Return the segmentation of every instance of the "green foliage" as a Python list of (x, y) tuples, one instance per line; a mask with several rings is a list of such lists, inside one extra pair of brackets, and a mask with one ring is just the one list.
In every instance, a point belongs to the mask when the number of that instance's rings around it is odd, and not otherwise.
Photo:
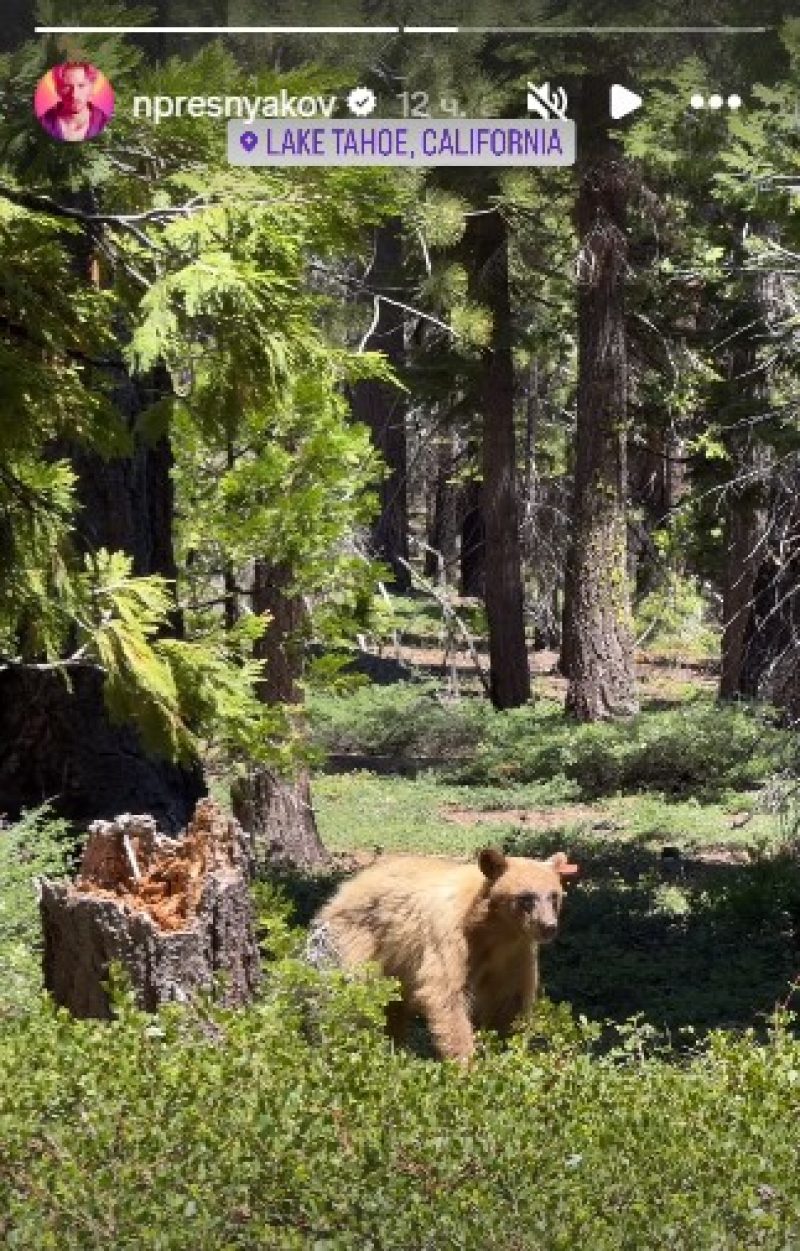
[[(237, 759), (286, 759), (300, 736), (279, 711), (261, 708), (256, 692), (263, 667), (251, 658), (263, 621), (224, 632), (219, 607), (219, 580), (265, 557), (289, 572), (286, 594), (315, 595), (319, 631), (339, 636), (372, 575), (352, 551), (354, 531), (368, 520), (372, 503), (367, 487), (379, 467), (366, 430), (350, 422), (346, 390), (368, 376), (392, 381), (382, 357), (347, 351), (325, 334), (330, 295), (311, 291), (308, 266), (363, 245), (363, 231), (396, 205), (396, 182), (383, 171), (344, 171), (322, 180), (315, 171), (274, 177), (229, 170), (220, 151), (217, 126), (176, 118), (156, 129), (133, 123), (123, 107), (96, 144), (68, 153), (31, 128), (28, 109), (24, 135), (16, 105), (44, 70), (45, 45), (38, 40), (3, 63), (14, 85), (12, 108), (0, 127), (3, 193), (0, 197), (0, 319), (6, 331), (0, 350), (0, 664), (14, 665), (75, 663), (100, 666), (110, 714), (137, 726), (148, 748), (172, 759), (187, 759), (210, 745)], [(159, 577), (134, 578), (127, 554), (102, 550), (89, 556), (76, 506), (76, 470), (51, 450), (129, 457), (139, 445), (167, 435), (174, 455), (178, 517), (177, 552), (183, 572), (176, 591)], [(80, 48), (111, 74), (121, 101), (128, 92), (242, 89), (238, 60), (219, 43), (153, 68), (133, 45), (101, 35)], [(147, 374), (166, 365), (176, 391), (137, 416), (134, 430), (114, 407), (123, 364)], [(101, 192), (104, 212), (142, 210), (141, 227), (108, 224), (101, 236), (50, 205), (96, 203)], [(86, 270), (100, 253), (114, 262), (113, 288), (85, 280)], [(74, 14), (118, 25), (121, 10), (112, 3), (91, 12), (79, 0)], [(298, 71), (298, 88), (326, 79), (325, 71)], [(260, 73), (262, 90), (275, 89), (275, 73)], [(172, 638), (181, 609), (187, 637)], [(143, 9), (130, 12), (129, 21), (147, 20)], [(215, 611), (194, 607), (211, 598)]]
[(260, 942), (260, 950), (265, 958), (271, 960), (301, 957), (305, 938), (305, 931), (294, 923), (295, 905), (279, 882), (261, 878), (251, 884), (253, 903)]
[[(367, 622), (371, 635), (379, 646), (387, 647), (397, 639), (400, 643), (417, 644), (440, 643), (448, 629), (442, 605), (424, 591), (413, 595), (375, 595), (369, 610)], [(478, 600), (463, 600), (449, 591), (444, 593), (445, 600), (473, 636), (485, 636), (487, 628), (485, 606)]]
[(52, 818), (44, 806), (24, 815), (18, 822), (0, 829), (0, 1032), (6, 1015), (32, 1009), (39, 997), (41, 982), (41, 930), (36, 891), (36, 879), (41, 875), (57, 877), (64, 873), (71, 848), (66, 823)]
[(75, 564), (69, 550), (73, 520), (75, 475), (72, 467), (53, 450), (76, 440), (102, 454), (123, 454), (130, 448), (123, 425), (109, 403), (107, 378), (88, 379), (86, 365), (109, 351), (114, 300), (108, 293), (94, 291), (79, 282), (70, 248), (75, 246), (76, 230), (70, 223), (55, 221), (0, 198), (0, 323), (5, 328), (0, 349), (0, 660), (51, 658), (65, 644), (65, 608), (77, 595)]
[(506, 715), (492, 723), (488, 736), (478, 745), (473, 762), (461, 768), (456, 776), (465, 781), (535, 781), (562, 774), (577, 783), (584, 798), (615, 794), (622, 790), (649, 790), (711, 798), (732, 790), (755, 786), (765, 775), (779, 768), (785, 737), (757, 710), (745, 707), (721, 708), (700, 701), (678, 709), (644, 713), (623, 724), (572, 725), (551, 713), (539, 717), (526, 708)]
[[(324, 979), (292, 962), (274, 967), (264, 998), (244, 1013), (227, 1012), (206, 1003), (195, 1012), (174, 1008), (149, 1017), (119, 999), (115, 1023), (75, 1022), (49, 1008), (6, 1024), (0, 1036), (0, 1119), (5, 1157), (0, 1179), (0, 1234), (8, 1248), (79, 1248), (104, 1245), (173, 1251), (219, 1246), (253, 1249), (463, 1248), (532, 1251), (590, 1246), (597, 1251), (660, 1246), (706, 1251), (725, 1246), (777, 1248), (796, 1237), (800, 1188), (796, 1166), (797, 1077), (800, 1047), (779, 1015), (763, 1047), (749, 1035), (716, 1034), (680, 1067), (664, 1061), (650, 1029), (634, 1022), (619, 1032), (611, 1052), (596, 1055), (597, 1031), (559, 1009), (542, 1009), (536, 1029), (503, 1052), (489, 1044), (470, 1071), (391, 1051), (378, 1026), (389, 988), (381, 982)], [(315, 994), (318, 1037), (309, 1043), (304, 1005)]]
[[(266, 706), (256, 695), (257, 682), (263, 673), (263, 663), (246, 659), (242, 652), (242, 630), (227, 634), (220, 630), (198, 641), (163, 639), (155, 644), (154, 651), (175, 687), (174, 714), (180, 731), (186, 733), (190, 751), (222, 751), (229, 763), (244, 759), (281, 765), (290, 760), (296, 747), (295, 732), (282, 708)], [(158, 751), (160, 741), (157, 727), (149, 745)], [(141, 715), (132, 707), (127, 713), (135, 722)], [(161, 721), (169, 721), (169, 708)], [(166, 754), (175, 756), (175, 748)]]
[[(73, 665), (96, 667), (103, 673), (105, 699), (112, 718), (135, 724), (149, 750), (171, 759), (190, 759), (210, 744), (222, 745), (231, 757), (277, 760), (291, 748), (286, 721), (280, 711), (266, 708), (256, 697), (255, 688), (262, 671), (261, 663), (246, 659), (246, 647), (262, 632), (264, 623), (252, 618), (230, 634), (209, 632), (202, 640), (188, 641), (167, 637), (175, 604), (168, 582), (159, 576), (132, 576), (132, 558), (102, 549), (84, 559), (84, 570), (48, 584), (47, 614), (28, 631), (27, 652), (13, 663), (24, 664), (31, 654), (42, 653), (67, 682)], [(68, 638), (75, 647), (65, 664), (57, 659)]]
[(424, 683), (399, 683), (390, 687), (363, 686), (345, 697), (315, 693), (312, 705), (312, 720), (315, 743), (328, 751), (408, 757), (461, 757), (470, 751), (476, 739), (492, 719), (492, 711), (486, 703), (478, 700), (449, 705), (439, 700), (435, 685)]
[(469, 206), (463, 198), (435, 186), (428, 186), (418, 204), (412, 223), (424, 236), (429, 246), (437, 248), (451, 247), (461, 240), (465, 227), (465, 214)]
[(160, 746), (163, 754), (176, 757), (188, 755), (192, 742), (179, 713), (177, 687), (170, 669), (153, 646), (153, 640), (166, 624), (171, 604), (165, 580), (157, 577), (131, 578), (132, 559), (122, 554), (101, 550), (94, 559), (87, 558), (87, 573), (81, 581), (79, 607), (88, 609), (95, 621), (86, 646), (95, 651), (105, 674), (105, 694), (110, 713), (117, 720), (135, 719), (149, 743)]
[[(646, 642), (649, 653), (678, 660), (715, 659), (719, 651), (719, 631), (708, 624), (708, 606), (695, 579), (683, 576), (673, 569), (668, 569), (659, 584), (638, 603), (635, 612), (635, 631), (638, 641)], [(657, 532), (653, 541), (659, 541)]]
[(439, 756), (453, 760), (448, 779), (474, 784), (548, 783), (558, 778), (574, 785), (573, 796), (590, 799), (623, 791), (657, 791), (706, 799), (754, 786), (782, 765), (790, 737), (773, 726), (769, 714), (747, 706), (724, 707), (699, 698), (678, 708), (647, 710), (624, 724), (577, 725), (565, 719), (559, 707), (545, 701), (509, 712), (496, 713), (483, 701), (466, 699), (451, 705), (438, 701), (432, 688), (416, 684), (398, 684), (392, 687), (364, 687), (348, 697), (315, 697), (312, 714), (315, 740), (328, 751), (407, 757)]

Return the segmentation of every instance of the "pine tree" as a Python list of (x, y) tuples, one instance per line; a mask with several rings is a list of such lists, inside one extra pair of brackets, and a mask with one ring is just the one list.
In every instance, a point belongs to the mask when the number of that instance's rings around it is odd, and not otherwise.
[(566, 708), (583, 721), (631, 715), (637, 710), (633, 658), (633, 640), (628, 582), (626, 517), (627, 489), (628, 386), (624, 296), (627, 260), (626, 203), (630, 176), (608, 131), (607, 104), (611, 78), (605, 75), (583, 78), (581, 101), (582, 118), (598, 120), (584, 122), (583, 151), (576, 219), (580, 241), (578, 304), (578, 414), (572, 537), (565, 592), (563, 667), (569, 679)]
[[(94, 145), (67, 152), (34, 135), (19, 110), (5, 121), (6, 158), (0, 195), (7, 227), (0, 246), (24, 259), (15, 284), (6, 286), (4, 348), (9, 364), (0, 420), (0, 436), (6, 446), (0, 500), (9, 535), (0, 589), (0, 679), (8, 683), (59, 680), (66, 716), (77, 715), (89, 683), (94, 701), (84, 719), (84, 752), (99, 758), (100, 690), (111, 718), (134, 725), (140, 737), (125, 740), (154, 773), (212, 748), (247, 766), (258, 761), (289, 770), (303, 742), (293, 714), (262, 700), (264, 674), (274, 657), (252, 656), (269, 623), (246, 606), (253, 588), (234, 583), (258, 559), (291, 569), (291, 596), (335, 593), (344, 619), (349, 586), (355, 598), (370, 570), (347, 550), (348, 535), (367, 517), (366, 484), (376, 469), (365, 432), (348, 420), (345, 391), (383, 367), (369, 354), (356, 358), (327, 341), (321, 327), (321, 299), (310, 294), (308, 260), (347, 247), (395, 205), (384, 174), (342, 173), (340, 213), (331, 213), (316, 176), (266, 180), (235, 175), (221, 163), (214, 125), (176, 122), (145, 134), (124, 116)], [(190, 91), (237, 80), (236, 62), (217, 45), (204, 45), (193, 59), (149, 69), (130, 45), (99, 37), (80, 51), (102, 63), (120, 87), (135, 75), (138, 90)], [(25, 98), (54, 50), (35, 46), (16, 55), (11, 70), (17, 99)], [(89, 238), (100, 286), (70, 279), (69, 238)], [(37, 740), (37, 706), (14, 700), (14, 718), (0, 727), (26, 744)], [(151, 393), (145, 412), (137, 402), (121, 417), (120, 404), (159, 369), (171, 378), (171, 394)], [(21, 760), (7, 749), (0, 778), (16, 803)], [(109, 469), (90, 478), (80, 467), (101, 451), (113, 457)], [(142, 806), (152, 795), (137, 783), (116, 804)], [(130, 487), (129, 508), (106, 487), (115, 475)], [(169, 457), (175, 460), (178, 524), (171, 515)], [(51, 741), (49, 766), (56, 776), (64, 761), (63, 746)], [(64, 190), (65, 180), (93, 190), (76, 204)], [(219, 598), (223, 612), (201, 606), (200, 595)], [(156, 164), (162, 178), (154, 189), (145, 175)], [(177, 599), (171, 547), (178, 540)], [(110, 5), (101, 15), (111, 24), (122, 16)], [(144, 522), (159, 527), (141, 543)], [(136, 534), (119, 523), (136, 517)]]

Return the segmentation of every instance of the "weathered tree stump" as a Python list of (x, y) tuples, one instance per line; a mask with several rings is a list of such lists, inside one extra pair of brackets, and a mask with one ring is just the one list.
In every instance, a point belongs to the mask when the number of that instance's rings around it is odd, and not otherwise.
[(238, 822), (249, 837), (249, 855), (256, 872), (265, 869), (296, 869), (307, 871), (327, 867), (330, 863), (330, 857), (319, 836), (312, 802), (308, 770), (299, 768), (294, 777), (285, 778), (265, 766), (256, 766), (244, 777), (236, 779), (231, 787), (231, 805)]
[(40, 901), (44, 938), (44, 982), (56, 1001), (79, 1017), (111, 1017), (110, 1004), (104, 986), (111, 962), (118, 962), (128, 971), (140, 1005), (150, 1011), (166, 1002), (187, 1000), (196, 990), (209, 988), (219, 974), (224, 974), (222, 1001), (234, 1007), (250, 1000), (260, 980), (260, 965), (247, 880), (247, 859), (241, 828), (210, 799), (201, 800), (184, 835), (176, 840), (159, 833), (151, 816), (124, 815), (92, 824), (76, 882), (43, 881)]

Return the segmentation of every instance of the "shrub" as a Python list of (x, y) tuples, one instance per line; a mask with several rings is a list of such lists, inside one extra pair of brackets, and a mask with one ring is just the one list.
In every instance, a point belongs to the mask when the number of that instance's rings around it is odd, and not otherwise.
[(577, 784), (582, 797), (589, 799), (624, 791), (655, 790), (670, 794), (688, 793), (708, 799), (757, 785), (777, 767), (788, 736), (771, 725), (767, 716), (749, 707), (723, 707), (698, 701), (674, 710), (645, 712), (627, 722), (578, 725), (557, 714), (525, 708), (493, 717), (472, 761), (455, 775), (465, 782), (533, 782), (562, 774)]
[[(393, 643), (395, 634), (406, 643), (431, 641), (438, 642), (447, 629), (441, 605), (433, 598), (423, 592), (409, 595), (393, 595), (386, 599), (380, 595), (375, 595), (371, 608), (369, 625), (373, 636), (386, 647)], [(473, 637), (485, 636), (487, 628), (485, 609), (479, 601), (464, 601), (450, 591), (445, 594), (456, 613)]]
[(450, 705), (438, 701), (435, 684), (399, 683), (390, 687), (365, 686), (344, 697), (314, 695), (311, 708), (314, 741), (326, 751), (402, 757), (434, 757), (461, 756), (471, 749), (491, 716), (491, 710), (482, 700), (466, 700)]
[(800, 1046), (778, 1018), (764, 1047), (748, 1036), (717, 1035), (680, 1066), (665, 1061), (647, 1028), (632, 1022), (605, 1055), (596, 1054), (597, 1031), (572, 1020), (564, 1009), (543, 1010), (535, 1036), (518, 1036), (506, 1051), (489, 1044), (471, 1070), (393, 1052), (377, 1027), (386, 993), (382, 983), (328, 980), (319, 1042), (308, 1044), (296, 1005), (315, 975), (293, 963), (276, 966), (263, 1000), (238, 1015), (208, 1003), (193, 1011), (172, 1007), (150, 1017), (121, 1002), (114, 1023), (76, 1022), (46, 1007), (26, 1018), (12, 1018), (0, 1032), (0, 1239), (7, 1248), (68, 1251), (109, 1246), (140, 1251), (196, 1251), (200, 1248), (355, 1251), (541, 1251), (675, 1248), (696, 1251), (788, 1247), (800, 1236), (800, 1175), (795, 1165)]
[(676, 659), (714, 659), (719, 656), (720, 638), (719, 626), (709, 623), (709, 608), (696, 579), (687, 577), (669, 568), (659, 584), (639, 601), (635, 611), (635, 636), (646, 644), (649, 653)]
[(68, 826), (64, 821), (53, 818), (44, 806), (26, 814), (19, 822), (0, 831), (0, 1019), (5, 1013), (29, 1007), (38, 997), (41, 984), (40, 941), (40, 926), (35, 879), (41, 875), (58, 876), (64, 872), (71, 849)]
[(489, 785), (548, 783), (555, 778), (572, 785), (576, 797), (589, 799), (620, 792), (653, 790), (675, 795), (689, 793), (709, 800), (729, 792), (757, 786), (779, 767), (791, 736), (774, 726), (769, 713), (748, 705), (722, 706), (701, 698), (674, 709), (646, 711), (626, 722), (580, 725), (565, 716), (558, 705), (545, 701), (500, 714), (482, 699), (468, 699), (452, 704), (441, 704), (430, 685), (400, 684), (390, 688), (365, 687), (346, 697), (316, 696), (311, 707), (315, 742), (328, 751), (407, 757), (437, 757), (454, 762), (447, 774), (449, 781)]

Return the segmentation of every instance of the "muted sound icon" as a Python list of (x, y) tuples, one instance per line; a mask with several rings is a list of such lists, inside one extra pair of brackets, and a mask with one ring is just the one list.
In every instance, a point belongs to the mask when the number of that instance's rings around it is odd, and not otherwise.
[(566, 91), (561, 87), (551, 89), (549, 83), (538, 85), (528, 82), (527, 107), (528, 111), (537, 115), (545, 120), (554, 118), (565, 119), (567, 114), (568, 100)]

